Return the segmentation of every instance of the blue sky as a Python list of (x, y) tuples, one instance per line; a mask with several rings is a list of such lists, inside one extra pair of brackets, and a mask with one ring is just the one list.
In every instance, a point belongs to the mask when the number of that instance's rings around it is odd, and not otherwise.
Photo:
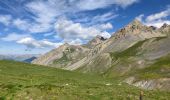
[(97, 35), (101, 35), (108, 38), (115, 32), (119, 29), (123, 27), (136, 18), (144, 24), (149, 26), (152, 25), (157, 27), (161, 27), (163, 23), (170, 24), (170, 0), (0, 0), (0, 54), (38, 54), (45, 53), (54, 48), (56, 48), (66, 42), (72, 44), (77, 45), (85, 43)]

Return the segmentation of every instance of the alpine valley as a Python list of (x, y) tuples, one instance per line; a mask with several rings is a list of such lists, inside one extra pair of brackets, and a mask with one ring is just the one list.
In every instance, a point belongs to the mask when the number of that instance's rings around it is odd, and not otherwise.
[(67, 43), (43, 55), (32, 61), (33, 64), (43, 65), (62, 69), (67, 70), (90, 74), (96, 74), (105, 77), (113, 79), (118, 79), (124, 82), (137, 87), (148, 90), (153, 90), (170, 91), (170, 25), (165, 24), (160, 28), (156, 28), (152, 26), (147, 26), (143, 24), (139, 21), (135, 19), (130, 23), (112, 35), (111, 38), (107, 39), (101, 36), (97, 36), (86, 44), (80, 45), (71, 45)]
[[(140, 21), (134, 20), (123, 28), (116, 32), (108, 39), (101, 36), (97, 36), (86, 44), (80, 45), (71, 45), (67, 43), (43, 55), (34, 57), (26, 56), (28, 59), (21, 62), (14, 61), (4, 60), (0, 60), (0, 100), (137, 100), (141, 99), (148, 100), (169, 100), (170, 96), (169, 94), (170, 92), (170, 25), (165, 24), (160, 28), (158, 29), (152, 26), (147, 26), (143, 25)], [(32, 60), (32, 64), (26, 63), (23, 62), (31, 62)], [(2, 59), (10, 59), (8, 58), (4, 58), (2, 55)]]

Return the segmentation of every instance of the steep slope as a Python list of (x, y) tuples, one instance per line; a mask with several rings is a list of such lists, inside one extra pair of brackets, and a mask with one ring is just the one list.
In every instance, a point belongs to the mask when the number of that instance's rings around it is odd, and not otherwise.
[[(65, 71), (60, 69), (52, 68), (41, 66), (33, 65), (25, 63), (22, 63), (10, 61), (0, 61), (0, 99), (3, 100), (118, 100), (133, 99), (137, 100), (139, 98), (139, 94), (141, 90), (137, 88), (121, 82), (119, 80), (115, 79), (113, 80), (93, 75), (85, 74), (83, 74), (75, 72)], [(170, 99), (169, 92), (161, 91), (163, 92), (157, 91), (147, 91), (143, 90), (144, 94), (144, 98), (147, 100), (166, 100)]]
[(170, 72), (170, 68), (168, 62), (170, 62), (169, 58), (170, 50), (170, 46), (169, 41), (170, 43), (170, 37), (165, 37), (159, 38), (161, 37), (156, 37), (158, 38), (154, 38), (145, 40), (139, 42), (127, 49), (121, 52), (117, 52), (111, 53), (113, 64), (112, 62), (112, 67), (104, 74), (108, 77), (123, 77), (127, 78), (126, 82), (130, 83), (128, 84), (133, 84), (140, 87), (148, 89), (154, 89), (169, 90), (170, 86), (169, 84), (170, 82)]
[(79, 45), (70, 45), (66, 43), (65, 44), (59, 47), (58, 48), (51, 51), (42, 56), (37, 59), (36, 59), (31, 63), (35, 64), (46, 65), (59, 68), (68, 68), (66, 67), (78, 61), (79, 60), (80, 60), (88, 53), (89, 49), (89, 48)]
[[(75, 63), (80, 62), (78, 65), (83, 65), (81, 64), (85, 62), (83, 61), (82, 63), (81, 61), (86, 59), (88, 55), (89, 56), (93, 56), (89, 54), (93, 48), (105, 41), (107, 40), (104, 37), (100, 36), (96, 36), (96, 37), (86, 44), (84, 45), (70, 45), (66, 43), (63, 45), (51, 51), (40, 57), (32, 62), (34, 64), (46, 65), (54, 67), (66, 69), (70, 70), (74, 70), (78, 68), (79, 66), (78, 67), (74, 66)], [(74, 67), (71, 67), (72, 66)]]
[[(108, 77), (122, 77), (127, 78), (125, 81), (130, 84), (146, 89), (155, 89), (168, 90), (170, 86), (169, 85), (170, 81), (169, 77), (170, 77), (168, 73), (170, 72), (169, 70), (170, 70), (169, 64), (166, 62), (170, 62), (169, 56), (170, 52), (170, 39), (169, 35), (170, 33), (170, 29), (169, 25), (165, 24), (161, 27), (161, 28), (156, 30), (163, 34), (166, 34), (166, 36), (160, 37), (155, 37), (142, 40), (129, 48), (120, 52), (113, 52), (111, 53), (112, 59), (112, 67), (104, 74)], [(163, 70), (165, 70), (164, 66), (166, 66), (166, 72)]]
[[(82, 46), (82, 47), (87, 48), (87, 52), (85, 52), (86, 54), (77, 58), (76, 58), (75, 62), (65, 65), (64, 64), (62, 68), (68, 70), (74, 70), (85, 73), (94, 73), (103, 75), (107, 77), (120, 77), (124, 79), (127, 83), (135, 85), (144, 88), (148, 89), (152, 89), (169, 90), (169, 81), (170, 75), (169, 77), (168, 71), (170, 74), (169, 67), (166, 67), (168, 72), (165, 72), (166, 76), (161, 77), (157, 78), (153, 77), (152, 79), (148, 76), (144, 79), (137, 76), (142, 76), (142, 73), (136, 73), (139, 72), (144, 72), (141, 70), (145, 70), (145, 68), (154, 66), (158, 59), (160, 59), (164, 56), (167, 60), (169, 60), (166, 56), (170, 54), (170, 26), (165, 24), (159, 29), (157, 29), (154, 27), (149, 27), (144, 25), (140, 22), (138, 20), (134, 20), (126, 26), (114, 34), (113, 35), (110, 39), (102, 41), (102, 42), (95, 41), (96, 45), (90, 45), (90, 49), (86, 46)], [(59, 60), (60, 63), (63, 64), (62, 60)], [(93, 39), (92, 42), (88, 42), (93, 44)], [(51, 66), (51, 64), (47, 64), (47, 65)], [(161, 67), (165, 65), (160, 65)], [(166, 80), (167, 81), (162, 81), (162, 80)], [(154, 73), (158, 73), (157, 71)], [(160, 69), (157, 70), (161, 70), (161, 68)], [(163, 70), (165, 70), (164, 67)], [(140, 82), (138, 83), (135, 82)], [(154, 84), (157, 83), (156, 85)]]
[(165, 35), (160, 32), (142, 24), (142, 23), (135, 19), (135, 20), (128, 24), (128, 25), (121, 29), (112, 36), (109, 40), (106, 49), (105, 47), (105, 52), (112, 52), (121, 51), (126, 49), (138, 42), (143, 40), (148, 39), (155, 37), (163, 37), (167, 35)]
[(87, 47), (92, 49), (93, 48), (98, 45), (107, 40), (107, 39), (101, 36), (98, 35), (86, 44), (84, 45)]
[[(94, 55), (92, 57), (88, 57), (88, 59), (84, 60), (84, 61), (83, 65), (78, 64), (74, 64), (80, 66), (78, 70), (84, 72), (90, 72), (103, 73), (107, 70), (112, 66), (112, 63), (116, 63), (115, 62), (110, 55), (110, 53), (118, 52), (123, 51), (129, 48), (139, 42), (142, 41), (156, 37), (163, 38), (167, 36), (164, 34), (163, 34), (157, 30), (152, 30), (152, 28), (146, 26), (139, 22), (138, 20), (135, 20), (129, 24), (119, 31), (114, 34), (111, 38), (99, 45), (92, 49), (91, 52), (89, 52), (90, 55)], [(96, 52), (95, 53), (95, 54), (92, 53)]]
[[(106, 40), (103, 38), (99, 36), (96, 37), (86, 45), (82, 46), (70, 46), (72, 49), (80, 48), (82, 50), (78, 49), (78, 51), (74, 50), (73, 52), (65, 52), (66, 50), (69, 46), (68, 44), (66, 44), (56, 49), (55, 49), (39, 58), (32, 62), (35, 64), (47, 65), (49, 66), (58, 67), (69, 70), (78, 70), (84, 72), (90, 72), (103, 73), (109, 69), (112, 65), (112, 58), (110, 55), (110, 53), (123, 51), (129, 48), (140, 41), (142, 41), (146, 39), (150, 39), (156, 37), (166, 37), (166, 34), (161, 34), (163, 33), (151, 27), (147, 27), (137, 20), (135, 20), (114, 34), (110, 39)], [(74, 55), (78, 55), (73, 58), (75, 59), (72, 59)]]
[(170, 25), (169, 25), (165, 23), (159, 30), (161, 32), (167, 35), (170, 35)]

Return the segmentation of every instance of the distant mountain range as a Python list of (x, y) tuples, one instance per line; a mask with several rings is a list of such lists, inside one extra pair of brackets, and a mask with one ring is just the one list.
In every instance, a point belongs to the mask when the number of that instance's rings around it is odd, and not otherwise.
[(36, 59), (32, 62), (33, 64), (46, 65), (51, 67), (55, 67), (64, 69), (69, 70), (74, 70), (85, 73), (94, 73), (102, 75), (110, 78), (115, 77), (121, 77), (126, 83), (134, 85), (141, 88), (147, 89), (151, 89), (170, 90), (170, 25), (165, 24), (160, 28), (158, 29), (152, 26), (148, 27), (149, 26), (143, 25), (139, 20), (134, 20), (126, 26), (121, 29), (114, 34), (108, 39), (103, 38), (105, 37), (98, 36), (85, 45), (73, 45), (65, 44), (43, 55)]
[(39, 56), (41, 55), (31, 54), (27, 54), (25, 55), (0, 55), (0, 60), (12, 60), (17, 61), (30, 63)]

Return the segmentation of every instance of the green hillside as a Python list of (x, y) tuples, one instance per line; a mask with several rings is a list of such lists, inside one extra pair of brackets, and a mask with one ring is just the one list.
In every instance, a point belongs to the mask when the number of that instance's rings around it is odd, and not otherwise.
[(164, 78), (170, 78), (170, 72), (169, 74), (170, 70), (170, 54), (164, 57), (162, 57), (156, 60), (155, 63), (149, 66), (148, 66), (145, 68), (141, 70), (137, 70), (135, 73), (131, 73), (134, 75), (136, 74), (138, 78), (143, 79), (149, 79)]
[[(0, 100), (130, 100), (138, 100), (139, 96), (139, 94), (141, 90), (135, 87), (119, 82), (122, 80), (116, 79), (108, 79), (101, 77), (93, 75), (82, 74), (80, 73), (61, 70), (60, 69), (50, 68), (42, 66), (33, 65), (29, 64), (16, 62), (12, 61), (0, 61)], [(169, 92), (151, 91), (144, 91), (143, 89), (144, 93), (144, 100), (168, 100), (170, 97)]]

